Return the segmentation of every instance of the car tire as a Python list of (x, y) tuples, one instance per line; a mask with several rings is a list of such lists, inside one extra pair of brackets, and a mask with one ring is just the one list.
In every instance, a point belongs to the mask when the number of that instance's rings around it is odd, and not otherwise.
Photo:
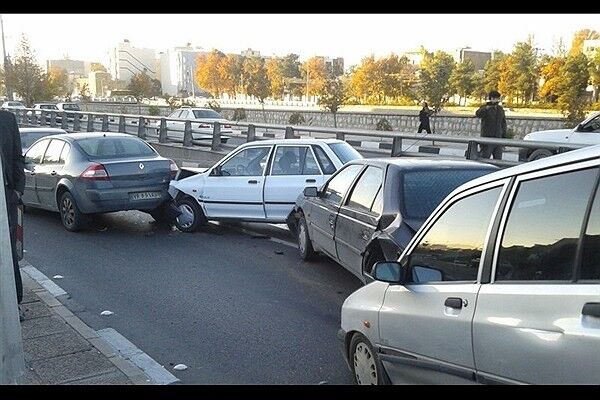
[(355, 333), (352, 337), (349, 348), (349, 362), (355, 383), (361, 385), (388, 385), (390, 382), (377, 355), (368, 339), (362, 333)]
[(174, 221), (170, 220), (167, 214), (166, 207), (162, 205), (148, 212), (157, 223), (162, 224), (169, 224), (173, 222)]
[(297, 234), (298, 249), (301, 259), (305, 261), (310, 261), (314, 259), (316, 255), (308, 231), (307, 223), (305, 219), (304, 215), (301, 215), (298, 224), (298, 236)]
[(537, 149), (531, 153), (527, 160), (529, 161), (533, 161), (544, 158), (552, 156), (554, 154), (551, 150), (545, 149)]
[(66, 230), (72, 232), (80, 231), (84, 227), (88, 220), (87, 216), (81, 212), (74, 198), (70, 192), (66, 191), (61, 195), (60, 200), (59, 209), (62, 223)]
[(176, 202), (181, 214), (175, 220), (175, 226), (181, 231), (190, 233), (196, 231), (200, 225), (204, 225), (208, 222), (202, 209), (195, 199), (187, 196)]

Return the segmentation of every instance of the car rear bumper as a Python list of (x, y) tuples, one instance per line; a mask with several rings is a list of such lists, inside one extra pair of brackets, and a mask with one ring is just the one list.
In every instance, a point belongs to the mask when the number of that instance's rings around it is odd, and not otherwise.
[[(118, 189), (85, 189), (81, 195), (78, 204), (81, 211), (86, 214), (93, 213), (101, 213), (131, 210), (151, 210), (156, 208), (171, 198), (167, 191), (168, 187), (163, 187), (149, 186), (147, 187), (126, 188)], [(160, 192), (160, 197), (151, 199), (135, 200), (131, 200), (131, 194), (141, 192)]]

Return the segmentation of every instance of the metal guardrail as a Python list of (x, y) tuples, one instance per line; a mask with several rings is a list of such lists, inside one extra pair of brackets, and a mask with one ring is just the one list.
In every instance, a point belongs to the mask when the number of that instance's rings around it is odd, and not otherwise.
[[(586, 145), (523, 140), (457, 136), (434, 134), (421, 135), (396, 131), (378, 131), (370, 130), (270, 124), (262, 123), (232, 122), (226, 126), (233, 128), (241, 128), (240, 132), (222, 134), (222, 123), (203, 120), (195, 121), (158, 116), (127, 114), (74, 111), (59, 112), (50, 110), (11, 108), (21, 126), (47, 126), (61, 128), (70, 132), (100, 131), (130, 133), (144, 139), (156, 140), (160, 143), (179, 143), (186, 147), (201, 146), (216, 151), (231, 149), (238, 146), (225, 143), (230, 138), (245, 142), (258, 141), (277, 137), (287, 139), (309, 137), (334, 138), (346, 141), (361, 150), (384, 156), (441, 156), (445, 158), (480, 159), (479, 146), (484, 145), (502, 146), (504, 154), (507, 148), (518, 149), (547, 149), (554, 153), (559, 153), (584, 147)], [(450, 144), (461, 156), (450, 156), (433, 153), (421, 153), (409, 151), (416, 143)], [(195, 139), (194, 134), (207, 135), (194, 126), (199, 123), (212, 127), (210, 135), (205, 139)], [(519, 164), (521, 160), (503, 160), (485, 159), (488, 163), (504, 166)], [(375, 139), (377, 146), (363, 147), (360, 143)], [(174, 128), (171, 123), (178, 123)]]

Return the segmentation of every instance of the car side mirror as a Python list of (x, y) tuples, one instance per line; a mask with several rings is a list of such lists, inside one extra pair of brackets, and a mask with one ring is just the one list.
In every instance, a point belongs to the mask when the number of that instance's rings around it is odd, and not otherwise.
[(318, 189), (317, 187), (305, 187), (303, 193), (305, 197), (318, 197), (319, 194)]
[(583, 125), (580, 123), (576, 126), (575, 131), (578, 132), (584, 131), (583, 130)]
[(374, 280), (390, 283), (398, 284), (402, 284), (406, 283), (405, 274), (406, 269), (401, 263), (393, 261), (387, 261), (383, 262), (377, 262), (374, 266), (371, 272), (370, 277)]
[(216, 176), (220, 176), (222, 175), (221, 166), (219, 165), (215, 167), (211, 170), (210, 176), (211, 175)]

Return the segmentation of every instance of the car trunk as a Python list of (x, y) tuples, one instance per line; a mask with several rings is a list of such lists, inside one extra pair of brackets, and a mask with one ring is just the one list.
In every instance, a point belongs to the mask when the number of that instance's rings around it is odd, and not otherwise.
[(169, 160), (163, 159), (154, 159), (132, 158), (130, 159), (94, 159), (93, 161), (102, 164), (106, 170), (113, 188), (130, 188), (166, 185), (171, 180), (170, 164)]

